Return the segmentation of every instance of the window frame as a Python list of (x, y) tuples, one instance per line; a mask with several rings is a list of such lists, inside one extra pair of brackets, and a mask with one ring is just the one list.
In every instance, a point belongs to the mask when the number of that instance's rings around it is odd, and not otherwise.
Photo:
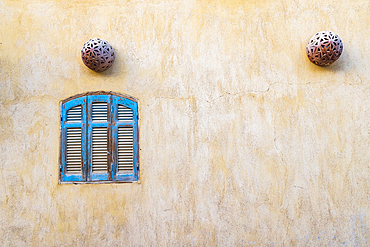
[[(60, 139), (59, 162), (59, 184), (66, 184), (115, 183), (138, 182), (140, 178), (139, 161), (139, 128), (138, 105), (138, 100), (130, 96), (119, 93), (108, 91), (95, 91), (75, 95), (61, 101), (60, 104)], [(91, 170), (91, 159), (92, 155), (91, 148), (91, 136), (92, 132), (91, 123), (92, 114), (91, 112), (92, 102), (100, 99), (108, 99), (107, 104), (108, 108), (107, 113), (107, 129), (108, 133), (107, 142), (108, 154), (107, 158), (108, 162), (108, 181), (105, 176), (97, 176), (93, 179), (90, 178), (93, 174)], [(132, 126), (133, 134), (133, 172), (128, 174), (118, 173), (118, 127)], [(81, 127), (81, 174), (67, 174), (66, 169), (66, 131), (68, 127)], [(80, 123), (69, 123), (66, 121), (67, 111), (72, 107), (81, 105), (82, 117)], [(118, 104), (123, 105), (133, 110), (133, 117), (132, 121), (126, 122), (122, 122), (118, 121)]]

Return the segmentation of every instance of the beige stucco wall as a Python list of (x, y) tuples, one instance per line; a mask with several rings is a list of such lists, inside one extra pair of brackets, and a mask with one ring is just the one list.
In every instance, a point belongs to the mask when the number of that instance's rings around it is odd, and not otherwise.
[[(370, 242), (370, 59), (370, 2), (366, 0), (283, 0), (279, 1), (197, 0), (127, 0), (97, 1), (93, 0), (35, 1), (0, 0), (0, 246), (307, 246), (368, 246)], [(127, 94), (139, 99), (140, 125), (140, 183), (97, 185), (58, 185), (59, 128), (59, 101), (73, 95), (95, 90), (109, 90)], [(323, 68), (311, 64), (305, 54), (305, 46), (312, 35), (321, 30), (330, 30), (339, 34), (344, 43), (344, 51), (341, 58), (332, 66)], [(80, 51), (85, 41), (98, 36), (108, 41), (116, 51), (116, 61), (110, 70), (100, 74), (91, 71), (84, 66), (80, 58)]]

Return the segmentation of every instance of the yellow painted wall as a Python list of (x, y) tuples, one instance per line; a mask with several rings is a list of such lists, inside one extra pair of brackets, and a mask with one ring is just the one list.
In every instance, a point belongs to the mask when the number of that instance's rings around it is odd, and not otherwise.
[[(255, 0), (113, 0), (109, 1), (82, 0), (0, 0), (0, 246), (307, 246), (369, 246), (370, 237), (370, 2), (366, 0), (285, 0), (275, 1)], [(127, 94), (139, 99), (140, 127), (140, 153), (141, 183), (77, 185), (58, 185), (59, 125), (59, 102), (72, 95), (95, 90), (107, 90)], [(311, 64), (305, 54), (306, 43), (315, 33), (323, 30), (330, 30), (338, 34), (344, 42), (344, 53), (333, 66), (323, 68)], [(106, 40), (115, 48), (116, 60), (111, 70), (98, 74), (86, 68), (79, 57), (83, 43), (96, 36)]]

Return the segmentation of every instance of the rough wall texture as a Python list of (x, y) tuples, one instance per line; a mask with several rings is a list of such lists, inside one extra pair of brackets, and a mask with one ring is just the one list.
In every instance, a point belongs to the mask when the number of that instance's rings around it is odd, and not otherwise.
[[(2, 246), (304, 246), (366, 246), (370, 244), (370, 96), (370, 2), (366, 0), (282, 0), (278, 1), (214, 0), (123, 0), (101, 1), (92, 0), (34, 1), (0, 0), (0, 242)], [(59, 101), (73, 95), (95, 90), (109, 90), (127, 94), (139, 99), (140, 123), (140, 155), (141, 183), (98, 185), (58, 185), (59, 128)], [(345, 45), (342, 57), (332, 66), (324, 68), (311, 64), (305, 54), (305, 46), (312, 35), (321, 30), (330, 30), (340, 35)], [(83, 65), (79, 53), (85, 41), (95, 37), (106, 39), (115, 48), (116, 60), (111, 69), (100, 74), (90, 71)]]

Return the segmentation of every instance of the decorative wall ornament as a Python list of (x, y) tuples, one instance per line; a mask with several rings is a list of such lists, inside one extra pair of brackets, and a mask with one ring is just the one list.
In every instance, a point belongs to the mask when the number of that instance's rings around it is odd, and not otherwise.
[(341, 56), (343, 49), (343, 44), (341, 40), (338, 35), (332, 32), (328, 31), (322, 31), (315, 34), (310, 40), (307, 45), (306, 50), (307, 55), (310, 61), (315, 64), (321, 66), (327, 66), (333, 63)]
[(110, 44), (106, 41), (102, 39), (98, 38), (93, 38), (95, 39), (91, 39), (84, 44), (81, 53), (81, 57), (85, 65), (92, 70), (97, 72), (101, 72), (106, 70), (111, 67), (114, 61), (115, 57), (114, 51)]

